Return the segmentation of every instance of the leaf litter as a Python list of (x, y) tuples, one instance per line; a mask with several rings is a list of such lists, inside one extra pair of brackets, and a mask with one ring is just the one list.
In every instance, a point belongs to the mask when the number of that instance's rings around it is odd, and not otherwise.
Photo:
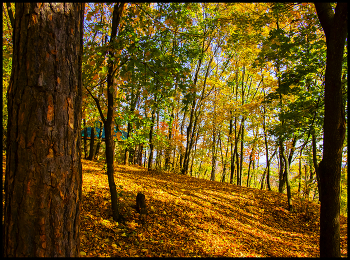
[[(226, 183), (214, 182), (166, 172), (150, 171), (138, 166), (115, 165), (115, 177), (117, 189), (119, 194), (120, 212), (126, 219), (125, 223), (118, 223), (113, 221), (107, 176), (103, 170), (103, 164), (93, 161), (83, 160), (83, 198), (81, 220), (81, 256), (126, 257), (319, 257), (319, 207), (317, 203), (309, 202), (307, 215), (305, 211), (305, 203), (296, 198), (293, 202), (294, 211), (289, 213), (285, 194), (233, 185)], [(135, 211), (136, 195), (139, 191), (145, 194), (148, 211), (144, 225), (139, 220), (139, 214)], [(341, 216), (341, 253), (343, 257), (347, 257), (347, 218)]]
[[(286, 195), (271, 191), (267, 191), (200, 179), (166, 172), (150, 171), (138, 166), (116, 165), (115, 170), (115, 178), (119, 194), (120, 212), (126, 219), (125, 224), (113, 221), (107, 177), (102, 163), (83, 159), (83, 198), (81, 216), (80, 257), (319, 257), (319, 204), (312, 202), (308, 202), (308, 214), (305, 214), (305, 203), (295, 197), (293, 201), (294, 211), (290, 213), (287, 209)], [(146, 195), (147, 211), (146, 222), (142, 224), (135, 209), (136, 194), (140, 191)], [(340, 229), (341, 257), (347, 257), (347, 217), (340, 216)]]

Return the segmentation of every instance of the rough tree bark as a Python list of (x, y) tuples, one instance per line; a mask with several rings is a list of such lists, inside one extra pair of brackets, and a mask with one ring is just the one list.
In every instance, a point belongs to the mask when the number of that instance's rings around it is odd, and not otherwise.
[(345, 40), (347, 36), (347, 20), (348, 15), (347, 2), (339, 3), (338, 2), (334, 12), (330, 3), (315, 3), (316, 11), (325, 34), (327, 47), (327, 56), (325, 78), (325, 108), (324, 127), (323, 150), (323, 158), (319, 166), (321, 208), (320, 219), (320, 257), (340, 257), (340, 224), (339, 220), (340, 210), (340, 182), (343, 144), (346, 130), (344, 105), (342, 101), (341, 75)]
[(49, 3), (16, 3), (15, 12), (15, 23), (13, 39), (14, 45), (12, 73), (8, 91), (8, 120), (5, 197), (4, 255), (14, 257), (30, 257), (79, 256), (79, 232), (82, 179), (82, 173), (80, 143), (82, 94), (81, 87), (82, 42), (83, 32), (84, 4), (78, 3), (53, 4)]

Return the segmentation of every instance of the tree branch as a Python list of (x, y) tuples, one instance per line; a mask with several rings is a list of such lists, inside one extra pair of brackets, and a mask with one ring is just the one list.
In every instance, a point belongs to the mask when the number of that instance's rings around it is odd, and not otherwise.
[(84, 85), (85, 88), (93, 99), (94, 99), (95, 102), (99, 112), (102, 120), (103, 122), (104, 124), (106, 120), (103, 114), (98, 98), (94, 97), (94, 96), (88, 88)]
[(316, 10), (318, 16), (322, 27), (324, 31), (326, 36), (326, 41), (327, 39), (329, 34), (334, 20), (334, 13), (330, 4), (331, 3), (320, 2), (322, 3), (314, 3)]
[(15, 23), (15, 21), (11, 7), (11, 3), (10, 2), (6, 2), (7, 10), (10, 20), (12, 28), (14, 29)]

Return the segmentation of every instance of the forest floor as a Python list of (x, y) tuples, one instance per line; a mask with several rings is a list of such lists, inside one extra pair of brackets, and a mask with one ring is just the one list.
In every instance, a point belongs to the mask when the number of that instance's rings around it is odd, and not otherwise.
[[(307, 203), (297, 198), (293, 199), (294, 212), (288, 212), (286, 194), (209, 181), (171, 173), (147, 170), (137, 166), (115, 165), (115, 180), (120, 197), (120, 210), (125, 218), (125, 223), (113, 222), (107, 176), (102, 163), (82, 159), (83, 171), (83, 198), (81, 215), (80, 256), (93, 257), (253, 257), (319, 257), (319, 204), (311, 202)], [(144, 224), (141, 223), (139, 216), (135, 209), (137, 192), (145, 193), (148, 213)], [(347, 218), (341, 215), (341, 256), (347, 258)]]
[[(81, 255), (92, 256), (131, 257), (282, 257), (319, 257), (319, 204), (311, 202), (307, 203), (297, 198), (293, 200), (294, 212), (288, 211), (286, 194), (232, 185), (226, 183), (214, 182), (166, 172), (148, 171), (142, 167), (117, 165), (115, 169), (115, 179), (118, 191), (122, 193), (120, 200), (121, 212), (126, 218), (125, 224), (117, 223), (112, 220), (112, 215), (107, 175), (101, 170), (104, 164), (83, 159), (83, 204), (81, 218)], [(139, 191), (145, 194), (148, 211), (144, 225), (140, 222), (139, 215), (135, 210), (136, 196)], [(341, 253), (343, 257), (347, 257), (347, 218), (341, 215)]]

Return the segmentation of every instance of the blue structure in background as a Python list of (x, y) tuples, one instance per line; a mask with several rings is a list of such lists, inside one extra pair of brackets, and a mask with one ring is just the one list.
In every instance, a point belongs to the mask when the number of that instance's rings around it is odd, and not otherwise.
[[(121, 134), (121, 140), (123, 141), (127, 139), (127, 132), (126, 132), (122, 130), (117, 130), (116, 126), (114, 129), (114, 136), (117, 136), (117, 133), (120, 132)], [(101, 130), (99, 127), (95, 127), (94, 130), (95, 139), (96, 138), (98, 138)], [(87, 137), (90, 138), (91, 138), (92, 127), (87, 127)], [(102, 132), (102, 139), (105, 139), (105, 131), (103, 127)], [(81, 133), (82, 133), (82, 137), (84, 137), (84, 128)]]

